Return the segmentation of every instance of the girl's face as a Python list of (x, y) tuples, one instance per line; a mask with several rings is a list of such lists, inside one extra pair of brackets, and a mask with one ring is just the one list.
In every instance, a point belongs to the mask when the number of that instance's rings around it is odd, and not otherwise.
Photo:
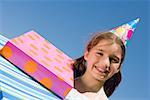
[(100, 42), (89, 51), (85, 51), (84, 56), (85, 61), (86, 59), (87, 65), (87, 66), (85, 74), (89, 74), (90, 75), (95, 79), (99, 81), (103, 81), (104, 82), (111, 77), (121, 69), (119, 69), (120, 67), (121, 61), (122, 55), (121, 57), (122, 51), (121, 47), (117, 44), (116, 43), (112, 43), (112, 41), (110, 40), (101, 40)]

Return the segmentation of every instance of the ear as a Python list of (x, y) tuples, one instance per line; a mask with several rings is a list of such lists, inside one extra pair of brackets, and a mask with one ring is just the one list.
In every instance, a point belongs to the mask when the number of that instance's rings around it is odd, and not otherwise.
[(84, 59), (87, 60), (88, 58), (89, 52), (86, 50), (84, 53)]

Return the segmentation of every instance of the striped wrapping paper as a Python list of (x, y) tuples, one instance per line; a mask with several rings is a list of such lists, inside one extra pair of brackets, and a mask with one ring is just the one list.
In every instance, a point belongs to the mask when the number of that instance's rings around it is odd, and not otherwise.
[[(0, 100), (19, 100), (17, 99), (26, 100), (60, 100), (60, 98), (59, 98), (53, 94), (53, 93), (49, 91), (33, 80), (28, 76), (18, 69), (13, 65), (2, 57), (0, 55)], [(0, 35), (0, 48), (2, 48), (8, 40), (8, 39)]]

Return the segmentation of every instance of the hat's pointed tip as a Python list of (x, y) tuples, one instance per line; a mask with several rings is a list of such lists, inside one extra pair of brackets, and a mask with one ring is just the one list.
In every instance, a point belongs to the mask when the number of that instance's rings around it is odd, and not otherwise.
[(140, 18), (138, 18), (134, 21), (139, 22), (140, 20)]
[(111, 30), (109, 31), (111, 32), (121, 39), (126, 47), (127, 43), (131, 38), (136, 27), (136, 25), (140, 20), (140, 18), (137, 18), (127, 23), (117, 27), (118, 28), (114, 28)]

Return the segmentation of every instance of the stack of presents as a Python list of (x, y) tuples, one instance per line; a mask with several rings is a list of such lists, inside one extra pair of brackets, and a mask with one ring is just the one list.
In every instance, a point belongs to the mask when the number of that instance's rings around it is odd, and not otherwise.
[(1, 35), (0, 36), (0, 99), (5, 100), (15, 100), (19, 99), (30, 100), (59, 100), (64, 99), (71, 89), (72, 89), (73, 85), (73, 72), (71, 64), (72, 60), (72, 59), (41, 36), (37, 33), (34, 31), (30, 31), (16, 38), (10, 40)]

